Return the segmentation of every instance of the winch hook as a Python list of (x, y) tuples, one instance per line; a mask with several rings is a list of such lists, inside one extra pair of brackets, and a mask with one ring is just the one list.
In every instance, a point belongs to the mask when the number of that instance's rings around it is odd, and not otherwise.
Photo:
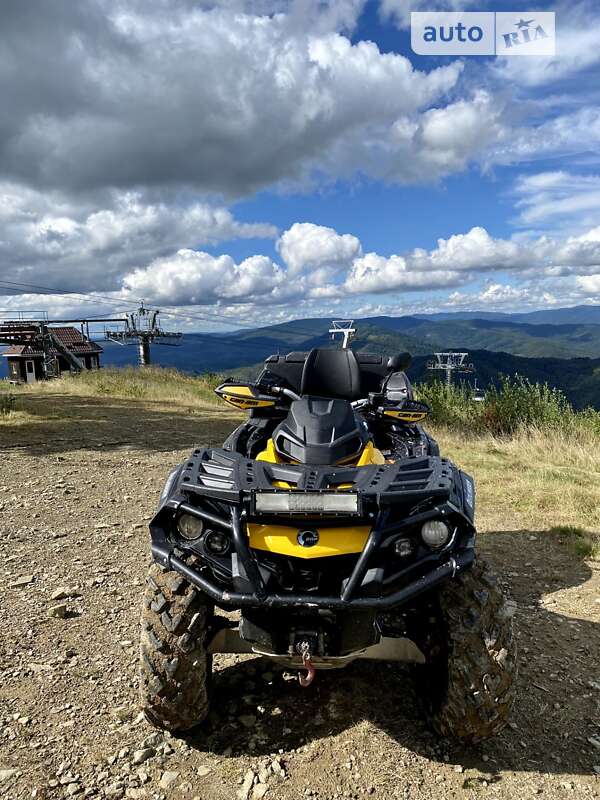
[(311, 653), (309, 641), (303, 640), (298, 646), (298, 650), (302, 658), (303, 666), (306, 671), (306, 676), (301, 672), (298, 673), (298, 679), (301, 687), (306, 688), (312, 684), (316, 674), (316, 670), (311, 660)]

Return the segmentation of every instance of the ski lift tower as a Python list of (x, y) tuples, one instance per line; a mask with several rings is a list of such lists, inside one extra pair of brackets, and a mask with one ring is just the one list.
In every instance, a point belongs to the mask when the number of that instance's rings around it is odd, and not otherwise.
[(147, 366), (151, 364), (150, 343), (175, 346), (182, 337), (182, 332), (171, 332), (163, 330), (158, 322), (159, 310), (153, 310), (147, 309), (142, 301), (137, 312), (125, 315), (125, 329), (117, 330), (105, 329), (105, 339), (123, 345), (138, 344), (139, 350), (139, 366)]
[(338, 335), (343, 336), (342, 343), (342, 349), (347, 349), (349, 344), (350, 339), (354, 336), (357, 330), (353, 327), (354, 323), (354, 320), (332, 320), (332, 326), (329, 330), (332, 340)]
[(475, 369), (473, 363), (469, 363), (467, 359), (469, 355), (468, 352), (439, 352), (434, 353), (435, 359), (427, 362), (427, 370), (439, 370), (445, 372), (446, 385), (451, 386), (454, 374), (474, 373)]

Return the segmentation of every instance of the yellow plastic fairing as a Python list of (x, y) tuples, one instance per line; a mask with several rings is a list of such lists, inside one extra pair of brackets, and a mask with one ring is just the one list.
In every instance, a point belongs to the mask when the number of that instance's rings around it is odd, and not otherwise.
[(357, 467), (366, 466), (376, 464), (385, 464), (385, 459), (380, 450), (375, 447), (371, 441), (369, 441), (364, 448), (359, 459), (356, 464)]
[(272, 463), (276, 464), (283, 463), (281, 458), (277, 452), (275, 448), (273, 440), (269, 439), (267, 443), (266, 449), (260, 452), (256, 457), (256, 461), (263, 461), (268, 463)]
[(310, 559), (349, 554), (362, 552), (367, 539), (371, 530), (370, 526), (357, 526), (322, 528), (317, 530), (318, 536), (318, 542), (310, 547), (301, 546), (298, 539), (303, 529), (299, 527), (295, 527), (279, 525), (264, 525), (256, 523), (248, 523), (247, 527), (250, 547), (254, 549), (266, 551), (278, 554), (306, 559)]
[[(381, 464), (385, 463), (385, 459), (382, 453), (369, 440), (363, 449), (360, 456), (356, 462), (348, 462), (348, 465), (358, 466), (360, 467), (375, 464)], [(276, 451), (273, 440), (271, 438), (267, 443), (267, 447), (256, 456), (256, 460), (275, 464), (286, 463)]]

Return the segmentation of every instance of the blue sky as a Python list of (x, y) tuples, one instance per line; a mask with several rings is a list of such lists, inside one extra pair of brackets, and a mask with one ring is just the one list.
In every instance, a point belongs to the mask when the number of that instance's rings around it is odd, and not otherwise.
[(41, 0), (35, 16), (7, 6), (0, 13), (13, 64), (0, 75), (0, 89), (7, 98), (0, 133), (0, 307), (17, 310), (47, 306), (51, 314), (120, 313), (142, 299), (175, 313), (183, 326), (194, 329), (265, 323), (303, 316), (476, 309), (505, 311), (598, 302), (600, 293), (600, 17), (594, 3), (535, 3), (536, 9), (556, 11), (557, 56), (492, 57), (416, 56), (410, 48), (410, 10), (510, 10), (531, 19), (528, 3), (421, 0), (225, 0), (210, 7), (182, 0), (149, 4), (136, 0), (84, 0), (76, 6), (63, 2), (51, 13)]

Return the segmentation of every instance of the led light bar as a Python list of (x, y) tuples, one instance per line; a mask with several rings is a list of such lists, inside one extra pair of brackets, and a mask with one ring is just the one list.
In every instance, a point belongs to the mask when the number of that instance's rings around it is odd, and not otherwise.
[(255, 508), (257, 513), (287, 513), (291, 514), (324, 513), (335, 513), (358, 514), (358, 494), (346, 492), (341, 493), (333, 492), (316, 493), (295, 491), (297, 492), (255, 492)]

